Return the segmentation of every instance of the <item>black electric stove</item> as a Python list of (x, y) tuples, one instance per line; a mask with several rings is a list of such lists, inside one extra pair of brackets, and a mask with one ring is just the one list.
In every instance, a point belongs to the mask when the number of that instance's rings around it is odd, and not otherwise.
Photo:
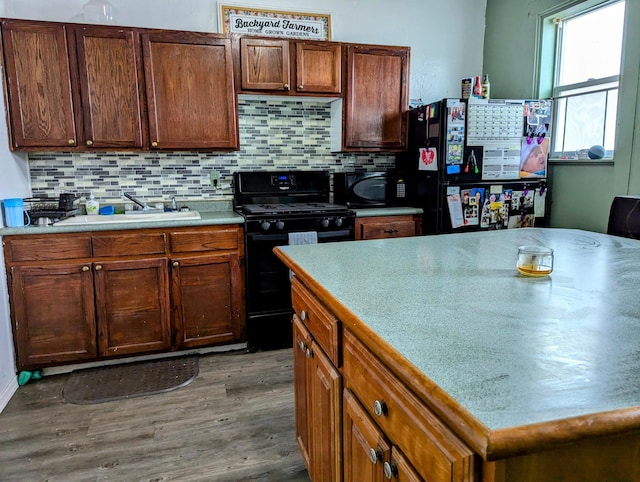
[(330, 176), (328, 171), (296, 171), (269, 171), (235, 172), (234, 177), (234, 210), (245, 217), (245, 251), (247, 326), (247, 342), (249, 350), (262, 350), (289, 347), (293, 344), (291, 320), (292, 314), (289, 271), (272, 251), (275, 246), (302, 243), (350, 241), (354, 239), (354, 229), (355, 213), (345, 206), (330, 203)]

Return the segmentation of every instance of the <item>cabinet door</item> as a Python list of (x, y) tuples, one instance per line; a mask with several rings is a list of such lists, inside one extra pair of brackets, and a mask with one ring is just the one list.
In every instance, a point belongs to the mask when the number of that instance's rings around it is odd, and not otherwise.
[(177, 346), (181, 348), (186, 348), (224, 343), (234, 341), (241, 341), (244, 334), (243, 295), (242, 273), (237, 252), (207, 256), (200, 256), (173, 258), (171, 262), (171, 271), (173, 322)]
[(350, 391), (345, 389), (344, 394), (344, 482), (371, 482), (384, 480), (384, 463), (390, 461), (390, 447), (383, 434), (370, 419), (355, 397)]
[(113, 356), (136, 353), (141, 353), (164, 350), (170, 348), (168, 269), (168, 260), (164, 258), (155, 259), (97, 262), (93, 264), (96, 298), (99, 351), (101, 356)]
[(76, 38), (82, 100), (84, 111), (84, 128), (86, 145), (92, 147), (134, 147), (141, 148), (143, 144), (142, 108), (144, 100), (142, 68), (138, 35), (130, 29), (88, 26), (76, 29)]
[(302, 455), (312, 480), (327, 481), (342, 481), (341, 472), (342, 434), (340, 429), (341, 419), (341, 376), (329, 359), (314, 341), (311, 335), (298, 316), (294, 314), (293, 321), (294, 343), (294, 381), (296, 424), (296, 437)]
[(371, 149), (395, 151), (405, 149), (407, 135), (406, 114), (408, 107), (407, 89), (409, 52), (408, 48), (399, 48), (375, 46), (349, 45), (347, 49), (347, 84), (344, 105), (344, 130), (343, 141), (345, 149)]
[(342, 80), (341, 73), (341, 44), (332, 44), (321, 42), (296, 42), (296, 90), (300, 92), (319, 93), (340, 93)]
[(241, 88), (248, 90), (275, 90), (288, 91), (290, 86), (289, 40), (257, 39), (249, 37), (240, 38), (241, 76)]
[(312, 438), (311, 447), (312, 451), (311, 458), (311, 478), (315, 481), (341, 481), (341, 464), (342, 440), (340, 427), (341, 413), (341, 375), (314, 341), (306, 355), (312, 359), (310, 364), (309, 383), (310, 390), (308, 404), (310, 433)]
[(67, 362), (88, 361), (97, 358), (93, 282), (89, 263), (60, 263), (60, 264), (31, 267), (11, 267), (11, 301), (13, 314), (14, 334), (18, 369), (26, 369)]
[(386, 479), (396, 482), (422, 482), (423, 480), (398, 448), (394, 446), (391, 453), (391, 462), (383, 466)]
[(72, 147), (77, 145), (78, 139), (75, 110), (79, 105), (79, 101), (73, 93), (73, 89), (77, 76), (74, 52), (69, 49), (70, 42), (67, 37), (74, 35), (62, 24), (32, 22), (15, 20), (3, 20), (2, 25), (2, 33), (8, 94), (8, 104), (12, 142), (13, 148), (44, 147)]
[(230, 39), (215, 35), (190, 32), (159, 32), (141, 34), (143, 50), (145, 79), (151, 147), (161, 149), (236, 149), (238, 145), (237, 113)]
[(296, 437), (299, 448), (309, 474), (312, 474), (311, 457), (310, 434), (311, 427), (309, 421), (308, 410), (312, 408), (309, 404), (309, 396), (310, 388), (309, 377), (310, 367), (309, 369), (310, 360), (307, 356), (307, 351), (311, 346), (311, 336), (298, 317), (294, 314), (293, 321), (293, 325), (294, 345), (293, 349), (294, 369), (294, 387), (295, 409)]

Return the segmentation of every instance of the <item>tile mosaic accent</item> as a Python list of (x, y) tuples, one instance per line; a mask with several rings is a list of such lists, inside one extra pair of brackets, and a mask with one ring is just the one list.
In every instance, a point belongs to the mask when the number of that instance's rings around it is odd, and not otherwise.
[[(257, 100), (239, 98), (239, 112), (240, 150), (235, 152), (180, 152), (108, 153), (30, 153), (29, 160), (32, 189), (35, 196), (56, 196), (60, 192), (73, 192), (81, 196), (88, 196), (91, 191), (99, 201), (119, 201), (121, 189), (147, 201), (169, 201), (174, 195), (179, 202), (185, 200), (230, 200), (232, 196), (231, 182), (233, 172), (241, 170), (323, 169), (335, 172), (355, 170), (384, 170), (393, 167), (395, 156), (391, 154), (363, 153), (330, 153), (330, 104), (320, 102), (261, 99)], [(209, 173), (213, 170), (220, 171), (222, 189), (214, 190), (210, 183)]]

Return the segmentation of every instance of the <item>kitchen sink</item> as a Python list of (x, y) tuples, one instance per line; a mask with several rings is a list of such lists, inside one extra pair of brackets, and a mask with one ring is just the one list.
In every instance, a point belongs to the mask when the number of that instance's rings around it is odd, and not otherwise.
[(102, 224), (129, 223), (151, 222), (177, 220), (189, 220), (202, 219), (198, 211), (177, 211), (175, 212), (161, 212), (147, 213), (125, 214), (101, 215), (81, 215), (72, 217), (56, 222), (53, 226), (91, 225)]

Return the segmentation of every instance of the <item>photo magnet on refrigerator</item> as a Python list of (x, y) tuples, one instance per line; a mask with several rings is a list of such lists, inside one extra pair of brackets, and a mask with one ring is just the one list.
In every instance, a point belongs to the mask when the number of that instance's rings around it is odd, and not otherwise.
[(418, 170), (423, 171), (437, 171), (437, 152), (436, 148), (427, 147), (425, 148), (419, 148)]

